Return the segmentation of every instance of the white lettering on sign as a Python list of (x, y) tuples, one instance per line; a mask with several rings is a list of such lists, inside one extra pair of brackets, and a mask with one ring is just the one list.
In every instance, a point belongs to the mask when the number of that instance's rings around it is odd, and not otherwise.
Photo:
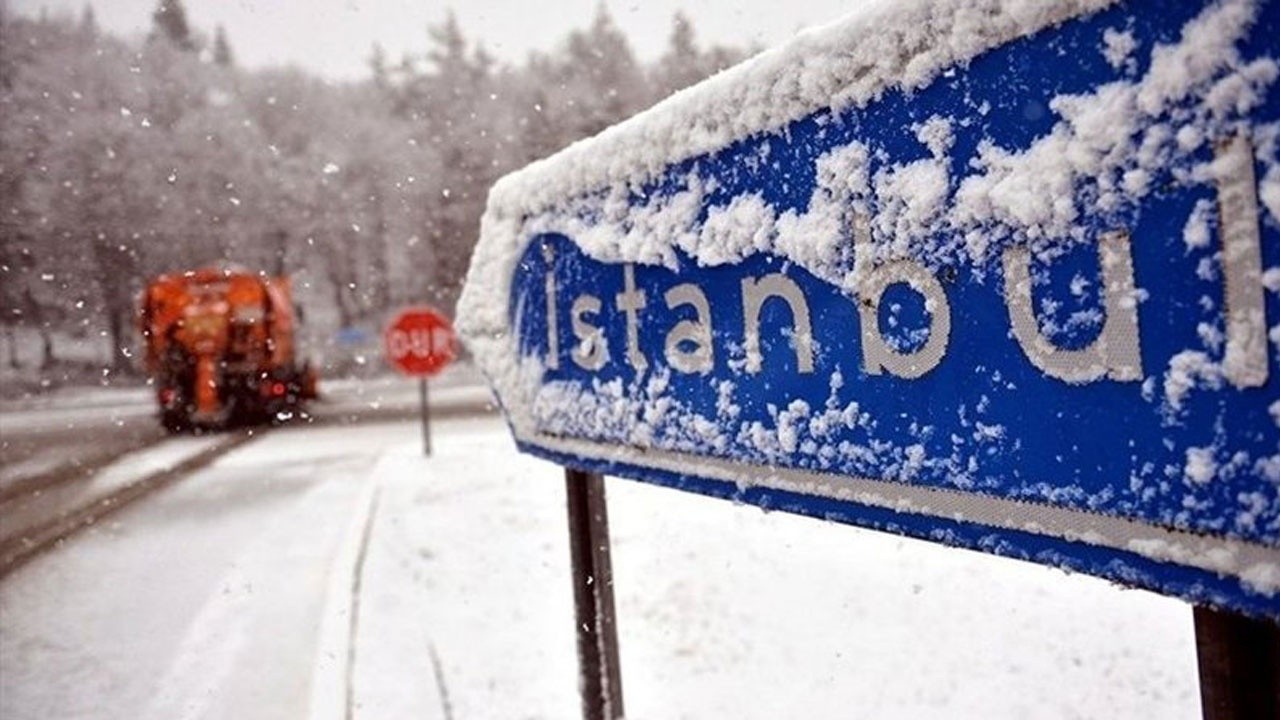
[(1003, 254), (1005, 303), (1009, 313), (1013, 335), (1033, 365), (1050, 376), (1074, 384), (1088, 383), (1107, 377), (1117, 381), (1141, 381), (1142, 375), (1137, 307), (1133, 275), (1133, 263), (1127, 233), (1113, 232), (1103, 235), (1099, 242), (1099, 250), (1105, 319), (1101, 332), (1087, 347), (1073, 350), (1056, 347), (1041, 332), (1035, 317), (1032, 300), (1029, 251), (1023, 247), (1009, 247)]
[(430, 347), (430, 353), (435, 354), (452, 353), (452, 347), (453, 337), (451, 329), (444, 327), (436, 327), (431, 330)]
[(1253, 150), (1247, 136), (1239, 135), (1216, 146), (1215, 175), (1217, 180), (1220, 222), (1223, 242), (1222, 263), (1225, 278), (1226, 344), (1223, 372), (1227, 379), (1239, 389), (1265, 385), (1268, 375), (1265, 305), (1262, 279), (1258, 205)]
[[(1136, 383), (1144, 378), (1134, 261), (1128, 231), (1104, 232), (1097, 241), (1104, 322), (1096, 338), (1083, 348), (1061, 348), (1043, 333), (1035, 311), (1031, 273), (1032, 253), (1026, 246), (1009, 246), (1002, 251), (1003, 295), (1011, 335), (1031, 364), (1048, 376), (1075, 385), (1107, 380)], [(855, 254), (855, 286), (863, 369), (869, 375), (889, 374), (904, 379), (918, 379), (942, 363), (951, 340), (951, 306), (943, 283), (920, 262), (898, 258), (874, 266), (870, 258), (870, 220), (857, 212), (851, 216)], [(1252, 147), (1247, 137), (1239, 136), (1217, 144), (1213, 170), (1217, 185), (1222, 241), (1226, 337), (1223, 375), (1240, 389), (1265, 385), (1268, 375), (1265, 299), (1263, 291), (1257, 190)], [(771, 298), (786, 303), (792, 318), (791, 341), (799, 374), (814, 373), (815, 347), (808, 301), (799, 284), (781, 272), (740, 280), (745, 371), (754, 375), (764, 370), (760, 334), (761, 313)], [(716, 355), (712, 325), (712, 304), (700, 286), (684, 282), (663, 292), (666, 310), (690, 306), (697, 317), (674, 322), (665, 336), (663, 355), (669, 368), (683, 374), (705, 374), (714, 370)], [(918, 349), (906, 352), (896, 349), (880, 331), (879, 310), (885, 290), (901, 283), (923, 297), (928, 318), (927, 339)], [(586, 371), (598, 371), (610, 361), (609, 344), (599, 318), (603, 305), (599, 297), (583, 293), (572, 302), (570, 318), (576, 342), (570, 353), (573, 362)], [(648, 368), (648, 360), (640, 346), (639, 325), (648, 301), (645, 291), (636, 286), (634, 265), (622, 265), (623, 290), (615, 295), (615, 308), (625, 316), (626, 362), (638, 373)], [(545, 367), (559, 368), (558, 309), (553, 250), (548, 243), (541, 248), (547, 264), (545, 283), (548, 345)], [(404, 338), (405, 352), (416, 352), (423, 342), (421, 338)]]
[[(865, 373), (879, 376), (884, 370), (895, 376), (908, 379), (919, 378), (937, 366), (945, 355), (950, 337), (951, 311), (947, 295), (940, 281), (921, 264), (910, 260), (894, 260), (870, 269), (858, 268), (858, 306)], [(924, 297), (930, 323), (926, 342), (917, 350), (904, 354), (890, 346), (881, 333), (879, 325), (879, 309), (882, 296), (886, 289), (893, 284), (905, 284)], [(865, 216), (855, 216), (855, 256), (859, 262), (869, 262), (862, 259), (870, 250), (869, 230)]]
[(741, 281), (747, 373), (759, 373), (762, 368), (759, 331), (760, 313), (765, 302), (771, 298), (781, 298), (789, 306), (793, 319), (793, 344), (797, 359), (798, 373), (805, 374), (813, 372), (813, 344), (809, 308), (804, 294), (795, 282), (781, 273), (774, 273), (757, 279), (745, 278)]
[(639, 348), (638, 335), (638, 312), (646, 307), (646, 296), (644, 292), (636, 289), (634, 278), (634, 266), (627, 263), (624, 267), (624, 291), (616, 295), (616, 304), (618, 309), (626, 314), (627, 359), (632, 368), (638, 371), (643, 371), (648, 365), (647, 360)]
[[(710, 372), (714, 367), (710, 306), (705, 294), (696, 285), (685, 283), (669, 289), (663, 296), (669, 310), (684, 305), (691, 305), (697, 312), (697, 320), (681, 320), (669, 332), (665, 341), (665, 356), (669, 365), (679, 372), (704, 374)], [(694, 344), (693, 350), (684, 350), (683, 345)]]
[(556, 286), (554, 270), (554, 250), (550, 243), (544, 242), (542, 246), (543, 257), (547, 267), (545, 279), (546, 308), (548, 349), (545, 361), (546, 367), (550, 369), (559, 369), (559, 348), (557, 319)]
[(439, 338), (429, 329), (415, 329), (407, 331), (397, 329), (390, 332), (388, 338), (388, 344), (393, 358), (399, 359), (411, 356), (419, 358), (425, 358), (431, 356), (435, 340)]
[(571, 311), (572, 328), (575, 336), (579, 341), (571, 353), (573, 361), (585, 370), (594, 371), (604, 366), (608, 360), (607, 343), (602, 329), (590, 323), (585, 319), (585, 315), (596, 315), (600, 312), (602, 304), (599, 298), (589, 295), (581, 295), (574, 301)]

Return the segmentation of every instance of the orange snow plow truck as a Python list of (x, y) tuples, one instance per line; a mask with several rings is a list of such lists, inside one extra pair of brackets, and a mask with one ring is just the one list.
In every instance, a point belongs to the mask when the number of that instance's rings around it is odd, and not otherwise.
[(290, 418), (303, 401), (316, 396), (316, 377), (308, 363), (299, 363), (295, 343), (296, 321), (288, 277), (272, 277), (237, 269), (212, 268), (157, 277), (143, 291), (138, 321), (146, 345), (145, 366), (156, 390), (162, 425), (172, 433), (192, 428), (224, 427), (236, 422), (259, 422)]

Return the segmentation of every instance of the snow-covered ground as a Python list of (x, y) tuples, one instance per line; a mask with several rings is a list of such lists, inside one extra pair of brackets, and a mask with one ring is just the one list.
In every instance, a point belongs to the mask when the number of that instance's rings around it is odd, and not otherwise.
[[(0, 402), (0, 489), (13, 482), (71, 466), (94, 465), (93, 458), (161, 435), (153, 390), (146, 387), (105, 387), (83, 386), (64, 388)], [(379, 377), (326, 379), (320, 383), (320, 398), (308, 404), (309, 414), (318, 421), (355, 422), (417, 413), (419, 406), (418, 381), (390, 373)], [(458, 362), (430, 380), (430, 402), (434, 411), (452, 413), (496, 410), (496, 404), (478, 371), (470, 363)]]
[[(0, 400), (0, 419), (12, 418), (18, 414), (45, 411), (56, 421), (62, 418), (56, 413), (120, 416), (123, 410), (141, 408), (154, 415), (154, 390), (148, 386), (103, 386), (81, 385), (58, 388), (47, 392), (29, 394), (16, 398)], [(417, 382), (389, 371), (383, 375), (358, 378), (320, 378), (319, 389), (322, 397), (338, 403), (380, 402), (389, 401), (399, 404), (417, 402)], [(483, 379), (476, 368), (468, 362), (457, 362), (431, 379), (431, 389), (448, 392), (459, 387), (477, 387), (483, 385)]]
[[(562, 475), (557, 467), (516, 454), (500, 419), (439, 421), (433, 458), (422, 458), (419, 427), (410, 423), (277, 430), (16, 571), (0, 584), (0, 716), (7, 718), (575, 718), (579, 711)], [(1187, 605), (1147, 593), (1123, 590), (1092, 578), (619, 480), (608, 481), (625, 698), (629, 718), (795, 717), (956, 718), (1191, 718), (1199, 715), (1193, 628)]]
[[(203, 452), (213, 449), (222, 438), (215, 436), (173, 437), (155, 446), (140, 449), (78, 482), (55, 483), (35, 493), (25, 494), (0, 507), (4, 510), (0, 517), (0, 538), (16, 537), (34, 527), (48, 522), (66, 512), (92, 505), (105, 499), (146, 476), (171, 469)], [(4, 489), (7, 471), (0, 475), (0, 489)]]

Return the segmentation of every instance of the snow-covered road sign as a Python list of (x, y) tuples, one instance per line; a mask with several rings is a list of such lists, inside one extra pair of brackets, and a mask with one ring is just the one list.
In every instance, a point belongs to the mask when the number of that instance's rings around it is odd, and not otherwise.
[(1208, 3), (914, 0), (879, 4), (711, 79), (612, 129), (499, 181), (492, 192), (459, 314), (462, 333), (497, 390), (520, 448), (562, 463), (1077, 570), (1237, 611), (1280, 617), (1280, 116), (1280, 1), (1236, 0)]
[(446, 317), (429, 307), (411, 307), (400, 311), (384, 331), (384, 354), (388, 363), (400, 373), (417, 377), (435, 376), (456, 358), (456, 337), (452, 326)]

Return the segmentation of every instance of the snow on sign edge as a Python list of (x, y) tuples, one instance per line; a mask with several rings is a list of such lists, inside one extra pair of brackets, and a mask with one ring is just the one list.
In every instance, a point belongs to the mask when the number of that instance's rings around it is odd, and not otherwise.
[(523, 219), (560, 201), (613, 186), (633, 187), (658, 177), (668, 165), (723, 147), (738, 138), (776, 129), (824, 107), (864, 106), (891, 88), (921, 89), (948, 68), (965, 63), (987, 50), (1054, 25), (1115, 4), (1116, 0), (1069, 0), (1047, 3), (1036, 0), (879, 0), (832, 24), (803, 32), (786, 45), (770, 50), (670, 97), (642, 113), (497, 181), (491, 191), (457, 313), (457, 329), (502, 401), (517, 437), (526, 437), (533, 432), (531, 409), (518, 402), (521, 370), (516, 340), (507, 311), (515, 266), (531, 237), (520, 232)]
[[(552, 456), (596, 458), (605, 463), (660, 470), (671, 464), (652, 448), (640, 454), (623, 445), (606, 446), (539, 433), (531, 389), (539, 386), (543, 370), (536, 358), (522, 358), (508, 312), (515, 269), (538, 225), (529, 221), (586, 195), (622, 195), (657, 179), (674, 164), (724, 148), (735, 140), (776, 130), (824, 108), (863, 108), (891, 89), (922, 89), (945, 71), (1013, 40), (1097, 11), (1114, 3), (1092, 0), (1053, 3), (1007, 0), (968, 3), (945, 0), (880, 2), (827, 27), (802, 34), (787, 46), (764, 54), (674, 96), (646, 112), (502, 179), (493, 188), (459, 309), (459, 331), (494, 386), (517, 440)], [(1212, 540), (1123, 520), (1113, 527), (1094, 526), (1096, 518), (1065, 510), (1057, 529), (1043, 527), (1037, 519), (990, 525), (1124, 550), (1149, 559), (1174, 563), (1240, 579), (1252, 591), (1273, 598), (1280, 589), (1280, 560), (1275, 549), (1221, 538)], [(954, 502), (954, 495), (934, 497), (928, 489), (897, 485), (884, 494), (881, 481), (844, 477), (857, 486), (841, 491), (861, 504), (932, 515), (930, 508)], [(698, 460), (695, 474), (744, 486), (756, 485), (807, 493), (824, 479), (804, 472), (773, 471), (766, 479), (759, 468), (737, 468), (722, 462)], [(652, 237), (628, 247), (597, 247), (587, 253), (630, 262), (662, 262), (661, 250), (638, 246), (674, 244), (671, 237)], [(1215, 22), (1245, 26), (1255, 7), (1247, 0), (1225, 0), (1206, 22), (1196, 21), (1198, 35), (1215, 34)], [(1019, 514), (1017, 501), (992, 504), (988, 496), (961, 515), (980, 524), (983, 510), (1012, 522)], [(691, 467), (687, 456), (666, 471), (678, 473)], [(706, 263), (699, 246), (691, 254)], [(636, 238), (609, 238), (611, 244)]]

